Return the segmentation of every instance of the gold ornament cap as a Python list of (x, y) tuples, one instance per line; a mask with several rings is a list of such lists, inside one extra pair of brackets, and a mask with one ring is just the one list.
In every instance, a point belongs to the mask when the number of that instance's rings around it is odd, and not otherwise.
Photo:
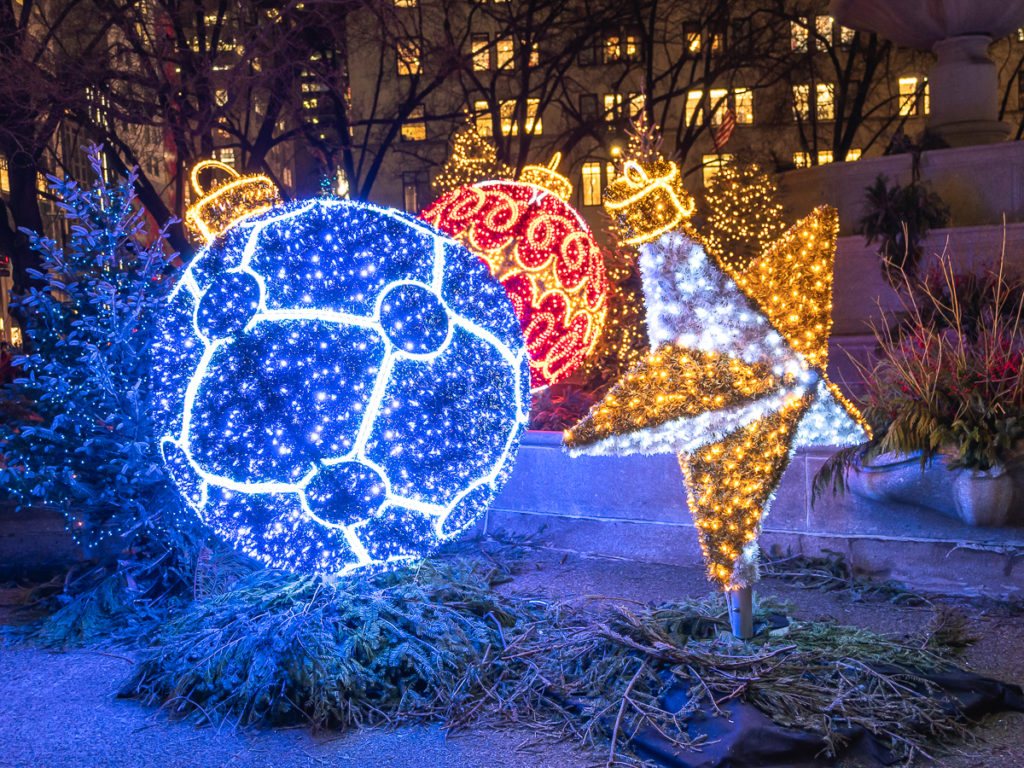
[[(210, 243), (219, 235), (241, 219), (267, 210), (282, 202), (278, 189), (269, 177), (262, 175), (241, 176), (234, 168), (216, 160), (203, 160), (192, 168), (191, 185), (200, 199), (187, 210), (185, 218), (188, 229), (195, 239)], [(205, 191), (199, 181), (199, 174), (207, 168), (214, 168), (226, 172), (232, 179)]]
[(571, 196), (573, 191), (572, 183), (567, 178), (556, 171), (561, 159), (561, 152), (556, 152), (547, 166), (535, 165), (526, 165), (520, 174), (518, 181), (543, 187), (556, 196), (567, 202)]
[(685, 190), (678, 167), (674, 162), (659, 160), (641, 164), (632, 160), (625, 162), (622, 174), (610, 183), (606, 191), (604, 205), (608, 213), (618, 222), (617, 227), (625, 244), (634, 245), (655, 240), (664, 233), (679, 226), (695, 212), (695, 201)]

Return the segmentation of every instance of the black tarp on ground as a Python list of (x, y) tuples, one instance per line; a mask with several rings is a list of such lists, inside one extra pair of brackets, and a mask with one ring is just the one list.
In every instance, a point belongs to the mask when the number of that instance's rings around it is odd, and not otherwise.
[[(707, 707), (687, 718), (687, 734), (691, 740), (706, 737), (700, 750), (677, 749), (652, 728), (643, 729), (633, 738), (632, 745), (639, 755), (669, 768), (812, 768), (832, 762), (820, 756), (826, 746), (820, 736), (807, 731), (779, 726), (752, 705), (733, 700), (720, 707), (729, 717), (720, 717)], [(955, 667), (938, 672), (914, 673), (923, 681), (917, 688), (922, 692), (928, 691), (928, 683), (933, 684), (932, 694), (941, 698), (945, 707), (972, 721), (988, 714), (1008, 710), (1024, 711), (1024, 691), (1017, 685), (979, 676)], [(896, 757), (868, 731), (857, 726), (842, 734), (847, 742), (846, 755), (855, 754), (867, 764), (890, 765), (897, 761)], [(681, 711), (686, 705), (686, 686), (676, 684), (664, 696), (664, 706), (671, 711)], [(893, 667), (877, 666), (879, 673), (907, 672)]]

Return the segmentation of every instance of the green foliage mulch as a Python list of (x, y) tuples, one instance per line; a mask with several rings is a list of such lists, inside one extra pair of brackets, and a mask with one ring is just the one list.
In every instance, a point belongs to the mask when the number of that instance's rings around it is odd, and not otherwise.
[[(678, 746), (700, 747), (687, 736), (685, 719), (695, 711), (714, 712), (735, 700), (752, 704), (776, 722), (820, 734), (826, 755), (840, 751), (851, 727), (862, 726), (908, 762), (934, 743), (965, 735), (965, 726), (917, 674), (949, 665), (949, 650), (934, 642), (905, 644), (863, 630), (826, 623), (794, 623), (744, 643), (729, 636), (724, 603), (719, 596), (653, 607), (626, 602), (587, 607), (515, 592), (507, 583), (525, 562), (523, 547), (505, 544), (458, 551), (396, 573), (336, 581), (254, 569), (231, 555), (201, 555), (188, 594), (160, 602), (139, 598), (141, 582), (113, 573), (44, 621), (36, 636), (49, 644), (64, 645), (109, 637), (122, 643), (134, 636), (140, 656), (121, 693), (199, 722), (250, 725), (306, 724), (318, 729), (433, 721), (455, 728), (473, 723), (530, 725), (539, 734), (572, 737), (607, 754), (609, 764), (634, 762), (628, 742), (640, 729), (654, 730)], [(673, 684), (688, 689), (688, 702), (681, 712), (667, 712), (664, 695)], [(778, 607), (761, 605), (761, 616)]]

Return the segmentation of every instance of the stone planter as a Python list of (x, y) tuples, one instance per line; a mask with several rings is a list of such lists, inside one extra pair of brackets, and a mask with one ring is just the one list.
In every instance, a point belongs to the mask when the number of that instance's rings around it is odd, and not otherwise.
[(922, 468), (920, 456), (888, 453), (874, 458), (870, 464), (857, 464), (847, 473), (847, 483), (850, 491), (857, 496), (878, 502), (893, 502), (929, 508), (959, 519), (968, 525), (981, 526), (1000, 526), (1020, 523), (1011, 517), (1016, 512), (1014, 498), (1017, 491), (1013, 473), (1000, 466), (987, 471), (948, 468), (944, 456), (935, 457)]

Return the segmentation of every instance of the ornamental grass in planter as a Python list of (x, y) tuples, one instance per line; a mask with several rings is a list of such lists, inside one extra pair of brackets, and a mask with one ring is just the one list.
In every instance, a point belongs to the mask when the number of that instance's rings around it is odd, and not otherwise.
[(1024, 279), (1008, 270), (1004, 257), (992, 266), (969, 272), (957, 271), (947, 252), (920, 281), (905, 279), (900, 313), (884, 315), (873, 328), (878, 343), (873, 366), (860, 366), (868, 390), (861, 408), (875, 435), (870, 442), (838, 453), (821, 469), (815, 483), (816, 493), (826, 487), (841, 492), (847, 484), (856, 494), (875, 499), (913, 503), (952, 513), (971, 524), (1000, 525), (1008, 522), (1014, 494), (1013, 476), (1024, 446), (1024, 324)]

